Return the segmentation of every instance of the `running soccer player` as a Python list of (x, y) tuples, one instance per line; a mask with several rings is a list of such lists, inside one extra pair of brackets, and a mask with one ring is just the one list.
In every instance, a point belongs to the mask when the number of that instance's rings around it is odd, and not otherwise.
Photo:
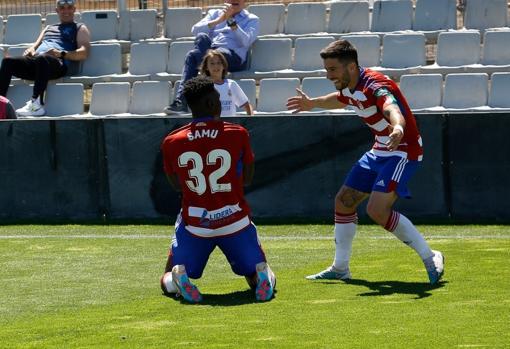
[(188, 278), (197, 279), (201, 277), (209, 256), (217, 245), (227, 258), (234, 273), (245, 277), (250, 287), (255, 290), (255, 298), (260, 301), (268, 301), (274, 296), (275, 277), (268, 265), (257, 235), (257, 230), (250, 218), (250, 208), (244, 197), (243, 186), (251, 182), (254, 171), (254, 155), (250, 144), (248, 131), (239, 125), (220, 120), (221, 103), (213, 82), (209, 77), (199, 76), (185, 82), (183, 92), (193, 116), (192, 122), (172, 132), (163, 140), (162, 147), (164, 169), (173, 188), (182, 192), (182, 209), (177, 219), (175, 235), (171, 244), (164, 274), (161, 279), (161, 287), (165, 293), (181, 295), (186, 301), (194, 303), (202, 301), (202, 296), (198, 289)]
[(349, 266), (353, 240), (356, 231), (357, 217), (357, 207), (368, 198), (367, 213), (377, 223), (417, 252), (423, 261), (431, 284), (436, 284), (444, 273), (444, 258), (441, 252), (431, 250), (428, 244), (409, 219), (392, 208), (398, 197), (411, 198), (407, 183), (418, 167), (423, 155), (422, 142), (415, 119), (404, 97), (395, 82), (378, 72), (358, 66), (357, 49), (346, 40), (338, 40), (330, 44), (320, 52), (328, 79), (332, 81), (338, 91), (321, 97), (310, 98), (298, 88), (298, 95), (288, 99), (287, 108), (295, 113), (315, 108), (334, 109), (343, 108), (350, 105), (375, 136), (375, 142), (372, 148), (363, 155), (352, 168), (335, 198), (335, 257), (332, 266), (316, 274), (307, 276), (307, 279), (334, 279), (347, 280), (351, 278)]

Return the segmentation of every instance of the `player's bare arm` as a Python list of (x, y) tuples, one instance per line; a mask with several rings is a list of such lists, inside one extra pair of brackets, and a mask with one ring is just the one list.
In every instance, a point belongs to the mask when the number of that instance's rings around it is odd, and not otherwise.
[(297, 88), (297, 96), (292, 97), (288, 99), (286, 105), (288, 110), (292, 110), (292, 113), (297, 113), (303, 111), (309, 111), (314, 108), (331, 109), (335, 109), (344, 108), (346, 105), (338, 101), (337, 97), (337, 92), (315, 98), (311, 98), (302, 91), (301, 89)]
[(389, 136), (389, 139), (387, 145), (389, 150), (392, 151), (396, 149), (400, 143), (404, 135), (405, 119), (402, 114), (398, 105), (392, 96), (387, 99), (383, 107), (383, 113), (385, 117), (389, 119), (392, 127), (392, 131)]

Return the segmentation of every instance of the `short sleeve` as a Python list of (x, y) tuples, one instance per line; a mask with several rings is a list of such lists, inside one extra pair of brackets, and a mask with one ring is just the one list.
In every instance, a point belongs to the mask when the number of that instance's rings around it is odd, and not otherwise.
[(234, 104), (237, 108), (250, 101), (246, 95), (239, 85), (238, 85), (236, 81), (231, 80), (231, 84), (232, 96)]
[(161, 148), (163, 163), (164, 172), (169, 175), (175, 173), (175, 171), (173, 167), (173, 157), (170, 144), (171, 144), (171, 137), (169, 136), (162, 141)]
[(373, 94), (376, 99), (377, 108), (382, 111), (384, 106), (386, 103), (394, 103), (396, 104), (397, 102), (392, 92), (390, 91), (385, 87), (380, 87), (375, 90)]

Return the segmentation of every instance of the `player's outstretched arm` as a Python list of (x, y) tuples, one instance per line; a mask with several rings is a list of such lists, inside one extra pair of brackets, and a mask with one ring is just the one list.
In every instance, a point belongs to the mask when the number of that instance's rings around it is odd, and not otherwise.
[(311, 98), (298, 88), (296, 90), (298, 95), (290, 98), (287, 101), (287, 109), (292, 111), (292, 113), (297, 113), (303, 111), (309, 111), (314, 108), (331, 109), (335, 109), (344, 108), (346, 105), (338, 101), (337, 96), (337, 92), (315, 98)]

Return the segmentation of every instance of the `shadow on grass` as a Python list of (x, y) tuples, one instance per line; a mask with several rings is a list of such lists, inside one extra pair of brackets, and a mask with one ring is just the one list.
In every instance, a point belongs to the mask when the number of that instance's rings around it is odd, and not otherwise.
[(366, 296), (384, 296), (396, 294), (403, 294), (416, 295), (415, 299), (419, 299), (426, 298), (432, 295), (430, 291), (444, 287), (447, 282), (445, 281), (441, 281), (434, 285), (428, 283), (420, 282), (385, 281), (370, 281), (358, 279), (353, 279), (346, 282), (348, 284), (364, 286), (373, 291), (371, 292), (360, 293), (359, 296), (365, 297)]
[[(254, 290), (249, 289), (241, 291), (235, 291), (230, 293), (222, 294), (214, 294), (202, 293), (203, 299), (199, 304), (201, 305), (218, 306), (237, 306), (247, 304), (256, 303), (260, 303), (255, 298)], [(175, 299), (177, 301), (179, 301), (183, 304), (191, 304), (186, 301), (181, 298), (182, 297), (177, 298), (173, 295), (166, 295), (167, 297)], [(276, 289), (275, 292), (276, 295)]]

